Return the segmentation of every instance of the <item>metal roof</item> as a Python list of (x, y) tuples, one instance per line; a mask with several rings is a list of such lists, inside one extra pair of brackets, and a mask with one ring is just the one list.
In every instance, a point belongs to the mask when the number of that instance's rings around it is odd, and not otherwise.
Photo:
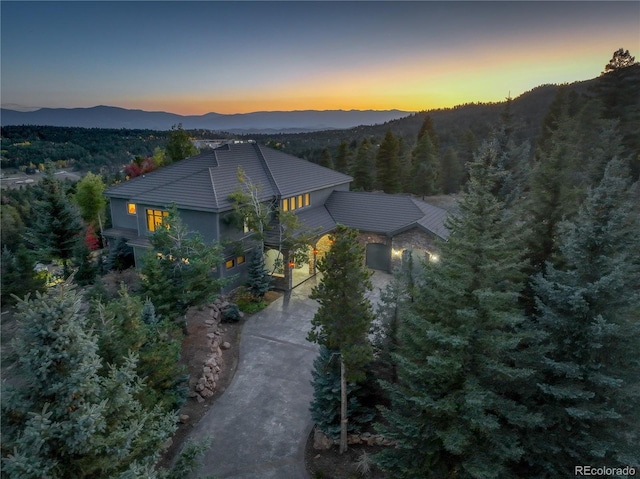
[(230, 210), (233, 206), (228, 196), (239, 188), (238, 167), (242, 169), (249, 180), (259, 188), (261, 200), (286, 197), (297, 194), (347, 183), (351, 181), (351, 177), (285, 153), (252, 143), (229, 143), (111, 187), (104, 192), (108, 197), (123, 198), (133, 202), (163, 206), (175, 203), (179, 208), (212, 211)]

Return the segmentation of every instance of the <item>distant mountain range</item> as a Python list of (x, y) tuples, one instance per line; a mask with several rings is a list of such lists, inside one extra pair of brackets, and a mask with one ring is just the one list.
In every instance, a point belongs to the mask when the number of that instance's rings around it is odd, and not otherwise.
[(239, 133), (251, 133), (304, 132), (351, 128), (356, 126), (380, 124), (411, 115), (413, 112), (394, 110), (377, 111), (373, 110), (325, 110), (256, 112), (243, 114), (227, 114), (209, 113), (198, 116), (186, 116), (164, 112), (152, 112), (107, 106), (98, 106), (89, 108), (44, 108), (34, 111), (27, 112), (4, 109), (0, 109), (0, 122), (1, 126), (14, 125), (38, 125), (95, 128), (114, 128), (168, 130), (174, 125), (181, 123), (184, 129), (201, 129)]

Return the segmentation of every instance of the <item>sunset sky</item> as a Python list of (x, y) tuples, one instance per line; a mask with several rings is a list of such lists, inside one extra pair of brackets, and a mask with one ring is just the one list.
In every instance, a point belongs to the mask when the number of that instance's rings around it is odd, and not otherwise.
[(616, 49), (623, 47), (640, 59), (640, 2), (397, 2), (265, 2), (13, 2), (1, 1), (1, 101), (4, 108), (33, 109), (44, 107), (88, 107), (99, 105), (187, 114), (316, 109), (396, 109), (416, 111), (479, 101), (499, 101), (542, 84), (584, 80), (598, 76)]

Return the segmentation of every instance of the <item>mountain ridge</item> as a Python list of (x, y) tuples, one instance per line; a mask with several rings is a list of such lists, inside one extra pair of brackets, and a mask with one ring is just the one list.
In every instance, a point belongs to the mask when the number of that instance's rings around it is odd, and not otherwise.
[(397, 110), (304, 110), (282, 111), (259, 111), (247, 113), (225, 114), (210, 112), (200, 115), (182, 115), (161, 111), (150, 111), (101, 105), (90, 107), (60, 108), (43, 108), (32, 111), (21, 111), (4, 108), (0, 109), (0, 122), (1, 126), (18, 125), (34, 125), (91, 128), (114, 128), (166, 130), (179, 123), (186, 129), (202, 129), (242, 133), (270, 131), (316, 131), (351, 128), (356, 126), (382, 124), (389, 121), (408, 116), (416, 112)]

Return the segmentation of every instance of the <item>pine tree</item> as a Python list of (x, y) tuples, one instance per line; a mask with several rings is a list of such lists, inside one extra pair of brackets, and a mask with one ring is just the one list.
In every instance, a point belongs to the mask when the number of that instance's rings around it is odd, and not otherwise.
[(370, 142), (365, 138), (357, 149), (356, 158), (353, 166), (352, 175), (354, 179), (352, 186), (354, 190), (370, 191), (373, 190), (375, 173), (375, 160)]
[(526, 470), (538, 477), (554, 478), (568, 475), (567, 465), (589, 464), (595, 467), (616, 464), (638, 464), (638, 444), (640, 440), (640, 364), (637, 359), (640, 342), (640, 236), (639, 210), (629, 189), (629, 173), (620, 161), (615, 160), (608, 164), (603, 181), (591, 191), (575, 220), (559, 224), (560, 249), (564, 265), (561, 269), (549, 264), (544, 274), (538, 275), (534, 283), (538, 314), (535, 327), (543, 332), (545, 353), (535, 365), (543, 375), (538, 384), (536, 407), (545, 419), (543, 427), (536, 435), (530, 435), (525, 460)]
[(15, 253), (9, 250), (5, 245), (2, 250), (0, 281), (1, 279), (1, 305), (12, 304), (16, 301), (13, 295), (23, 298), (26, 294), (41, 291), (45, 288), (46, 278), (41, 274), (35, 273), (34, 268), (35, 264), (32, 252), (28, 251), (24, 245), (20, 245)]
[(143, 293), (150, 298), (160, 314), (167, 318), (178, 320), (185, 315), (188, 307), (200, 304), (214, 297), (221, 289), (222, 281), (213, 277), (213, 271), (221, 262), (221, 248), (216, 244), (206, 244), (198, 234), (190, 233), (180, 218), (176, 208), (171, 207), (166, 221), (150, 236), (151, 247), (145, 256), (141, 272)]
[(98, 355), (96, 339), (89, 330), (86, 318), (81, 314), (81, 298), (71, 283), (62, 283), (48, 290), (46, 294), (37, 293), (35, 298), (22, 301), (18, 304), (19, 331), (13, 347), (18, 354), (21, 383), (5, 392), (2, 403), (3, 425), (3, 474), (10, 478), (47, 478), (139, 477), (155, 477), (153, 470), (165, 442), (175, 428), (175, 416), (156, 409), (144, 409), (136, 399), (145, 387), (136, 373), (136, 357), (129, 357), (122, 367), (110, 367), (107, 375), (101, 376), (102, 360)]
[(330, 152), (328, 148), (327, 149), (326, 147), (322, 150), (320, 159), (318, 164), (324, 167), (333, 169), (334, 165), (332, 157)]
[(350, 155), (349, 146), (346, 140), (343, 140), (339, 145), (334, 164), (336, 170), (343, 173), (347, 173), (349, 166)]
[(379, 148), (376, 158), (376, 181), (377, 187), (387, 193), (396, 193), (400, 192), (400, 171), (399, 148), (398, 141), (394, 136), (390, 130), (388, 130)]
[(248, 289), (257, 300), (261, 299), (270, 288), (271, 282), (271, 277), (265, 266), (264, 256), (260, 250), (255, 249), (251, 255), (248, 267)]
[(61, 260), (63, 266), (65, 277), (69, 275), (69, 262), (72, 258), (77, 243), (82, 240), (82, 226), (79, 215), (67, 197), (61, 184), (53, 175), (50, 169), (40, 183), (40, 197), (33, 207), (32, 216), (36, 219), (27, 231), (26, 238), (33, 247), (43, 258)]
[(123, 365), (131, 351), (138, 356), (138, 375), (145, 380), (146, 385), (145, 394), (138, 398), (146, 408), (159, 405), (165, 409), (176, 409), (186, 398), (184, 367), (179, 364), (182, 335), (170, 321), (157, 316), (152, 302), (148, 299), (143, 302), (140, 297), (130, 295), (127, 289), (123, 284), (117, 298), (102, 304), (95, 305), (93, 313), (93, 327), (98, 333), (99, 354), (108, 363), (114, 365)]
[(436, 148), (433, 144), (430, 135), (425, 134), (417, 140), (418, 142), (412, 153), (412, 173), (413, 183), (412, 192), (422, 197), (426, 196), (433, 195), (439, 192), (440, 176), (440, 164)]
[(317, 343), (340, 353), (341, 377), (341, 419), (340, 452), (345, 452), (347, 448), (346, 438), (347, 430), (347, 382), (358, 382), (365, 378), (365, 366), (372, 358), (372, 348), (367, 337), (373, 317), (371, 304), (364, 294), (372, 287), (370, 280), (371, 273), (364, 265), (364, 246), (356, 241), (357, 232), (339, 224), (334, 233), (330, 235), (332, 243), (328, 253), (318, 261), (318, 270), (323, 274), (320, 284), (314, 287), (310, 297), (317, 300), (320, 306), (312, 321), (312, 328), (307, 337), (309, 341)]
[(391, 407), (383, 412), (386, 422), (377, 427), (387, 437), (397, 442), (397, 447), (385, 450), (378, 457), (379, 465), (398, 478), (447, 477), (488, 479), (509, 477), (509, 465), (522, 457), (521, 436), (540, 419), (527, 411), (519, 397), (519, 390), (531, 378), (532, 372), (520, 366), (520, 348), (527, 336), (522, 327), (524, 316), (518, 307), (518, 295), (523, 285), (521, 240), (505, 215), (504, 207), (491, 192), (497, 181), (495, 167), (497, 152), (488, 143), (481, 150), (472, 165), (468, 190), (460, 204), (460, 213), (449, 221), (450, 236), (437, 263), (424, 263), (421, 281), (416, 284), (414, 302), (401, 309), (397, 361), (398, 383), (386, 385), (391, 395)]
[(460, 190), (463, 180), (464, 174), (464, 170), (459, 157), (455, 149), (451, 148), (447, 148), (441, 158), (440, 170), (441, 172), (441, 186), (444, 194), (451, 194), (456, 193)]
[[(341, 394), (340, 361), (338, 352), (330, 350), (321, 345), (319, 355), (314, 361), (314, 367), (312, 371), (312, 382), (314, 389), (313, 398), (310, 408), (312, 420), (323, 433), (334, 440), (340, 438), (341, 426), (340, 418)], [(362, 426), (370, 422), (376, 414), (373, 409), (362, 406), (359, 396), (361, 389), (357, 383), (351, 382), (347, 384), (347, 415), (349, 419), (346, 430), (350, 433), (357, 433), (362, 430)]]

